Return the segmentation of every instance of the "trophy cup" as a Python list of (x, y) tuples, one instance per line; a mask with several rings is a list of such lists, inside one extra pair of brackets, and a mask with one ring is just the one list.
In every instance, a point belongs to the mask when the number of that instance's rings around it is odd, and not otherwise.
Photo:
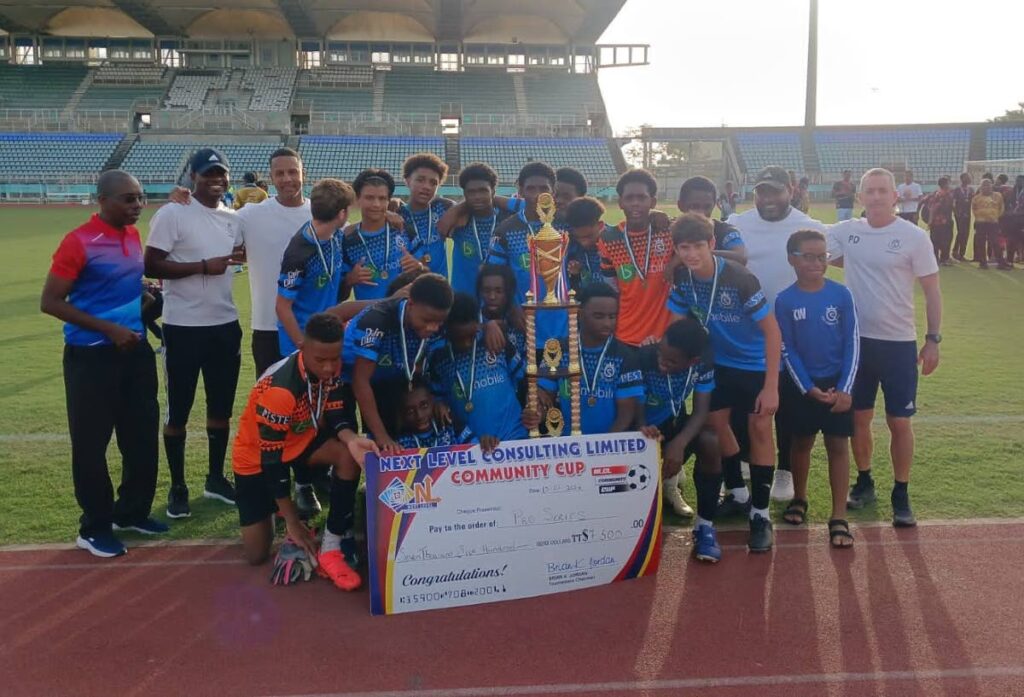
[[(542, 375), (551, 379), (565, 379), (569, 381), (571, 414), (568, 425), (573, 436), (581, 434), (580, 402), (580, 379), (578, 317), (578, 305), (573, 291), (567, 291), (564, 270), (564, 260), (569, 236), (556, 230), (552, 224), (555, 212), (554, 198), (545, 192), (538, 199), (537, 212), (542, 225), (539, 231), (529, 238), (531, 288), (526, 294), (526, 301), (523, 306), (526, 324), (527, 408), (536, 411), (538, 407), (538, 380)], [(569, 352), (568, 368), (562, 368), (563, 347), (557, 336), (546, 339), (541, 354), (544, 368), (541, 372), (537, 363), (536, 340), (536, 313), (545, 311), (566, 311), (568, 315), (568, 337), (565, 337)], [(565, 416), (557, 406), (553, 406), (543, 416), (549, 436), (561, 436), (566, 424)], [(533, 428), (530, 433), (531, 438), (540, 436), (539, 429)], [(541, 279), (545, 290), (543, 299), (539, 299)]]

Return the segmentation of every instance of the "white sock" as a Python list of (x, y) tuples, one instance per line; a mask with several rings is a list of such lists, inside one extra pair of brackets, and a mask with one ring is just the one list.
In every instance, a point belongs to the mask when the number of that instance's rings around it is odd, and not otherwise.
[(766, 520), (769, 520), (769, 511), (767, 508), (763, 509), (758, 509), (752, 507), (750, 513), (750, 518), (752, 521), (757, 514)]
[(749, 490), (745, 487), (731, 488), (730, 491), (736, 502), (741, 504), (746, 503), (749, 499)]
[(700, 517), (701, 516), (696, 516), (694, 523), (694, 528), (704, 525), (710, 528), (714, 528), (712, 521), (706, 520)]
[(323, 535), (321, 546), (321, 553), (324, 553), (334, 551), (340, 551), (340, 544), (342, 536), (333, 533), (326, 529), (325, 528)]
[(670, 487), (678, 488), (678, 485), (680, 474), (677, 474), (672, 477), (664, 478), (663, 481), (663, 493), (667, 494)]

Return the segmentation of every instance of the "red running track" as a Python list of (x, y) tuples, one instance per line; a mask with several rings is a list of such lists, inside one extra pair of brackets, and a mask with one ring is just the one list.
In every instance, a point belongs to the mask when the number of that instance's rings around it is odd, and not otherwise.
[(3, 695), (329, 695), (461, 697), (480, 695), (694, 695), (952, 697), (1024, 695), (1024, 522), (924, 526), (910, 531), (862, 527), (852, 552), (829, 550), (823, 529), (779, 531), (775, 552), (758, 557), (746, 554), (741, 533), (723, 533), (725, 561), (713, 567), (689, 561), (686, 531), (672, 531), (666, 536), (663, 561), (657, 577), (534, 599), (389, 617), (370, 617), (366, 591), (345, 595), (323, 581), (288, 589), (270, 587), (267, 568), (253, 569), (239, 561), (237, 546), (138, 547), (119, 560), (103, 561), (76, 550), (0, 551), (0, 689)]

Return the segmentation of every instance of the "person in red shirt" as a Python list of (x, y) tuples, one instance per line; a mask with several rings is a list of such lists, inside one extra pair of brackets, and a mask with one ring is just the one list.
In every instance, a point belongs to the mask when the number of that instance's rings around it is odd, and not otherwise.
[(950, 249), (953, 238), (953, 224), (954, 198), (951, 190), (949, 177), (944, 176), (939, 178), (938, 183), (939, 188), (929, 196), (928, 204), (929, 212), (929, 228), (934, 251), (937, 259), (942, 266), (951, 266)]

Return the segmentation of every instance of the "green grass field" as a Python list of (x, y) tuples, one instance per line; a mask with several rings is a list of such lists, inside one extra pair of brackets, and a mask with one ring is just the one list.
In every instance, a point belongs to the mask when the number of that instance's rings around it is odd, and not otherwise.
[[(920, 381), (917, 453), (911, 493), (919, 518), (946, 518), (1024, 515), (1024, 479), (1021, 475), (1024, 446), (1024, 384), (1016, 359), (1024, 342), (1024, 272), (981, 271), (966, 264), (941, 270), (945, 310), (941, 364), (937, 373)], [(62, 340), (60, 322), (39, 312), (39, 295), (51, 255), (63, 235), (86, 218), (92, 209), (71, 206), (62, 208), (0, 207), (0, 240), (8, 270), (0, 284), (0, 311), (4, 330), (0, 337), (0, 457), (5, 492), (0, 499), (0, 544), (74, 540), (79, 513), (72, 490), (61, 364)], [(238, 533), (236, 509), (199, 498), (207, 459), (201, 395), (193, 412), (192, 434), (188, 449), (193, 518), (172, 524), (173, 538), (232, 537)], [(851, 514), (853, 521), (887, 520), (890, 512), (885, 494), (890, 472), (884, 423), (876, 421), (876, 479), (883, 483), (878, 507)], [(235, 284), (235, 296), (246, 332), (236, 416), (254, 379), (248, 336), (249, 294), (246, 277), (238, 275)], [(830, 504), (820, 445), (812, 469), (810, 521), (825, 521)], [(168, 485), (166, 464), (162, 461), (154, 512), (162, 520)], [(834, 222), (834, 210), (822, 205), (811, 212), (826, 222)], [(109, 455), (116, 487), (120, 458), (113, 443)], [(147, 210), (141, 226), (144, 235), (152, 210)], [(609, 221), (619, 220), (619, 210), (609, 210)], [(919, 300), (919, 327), (923, 327), (923, 302)], [(684, 494), (692, 494), (692, 483), (687, 482)]]

